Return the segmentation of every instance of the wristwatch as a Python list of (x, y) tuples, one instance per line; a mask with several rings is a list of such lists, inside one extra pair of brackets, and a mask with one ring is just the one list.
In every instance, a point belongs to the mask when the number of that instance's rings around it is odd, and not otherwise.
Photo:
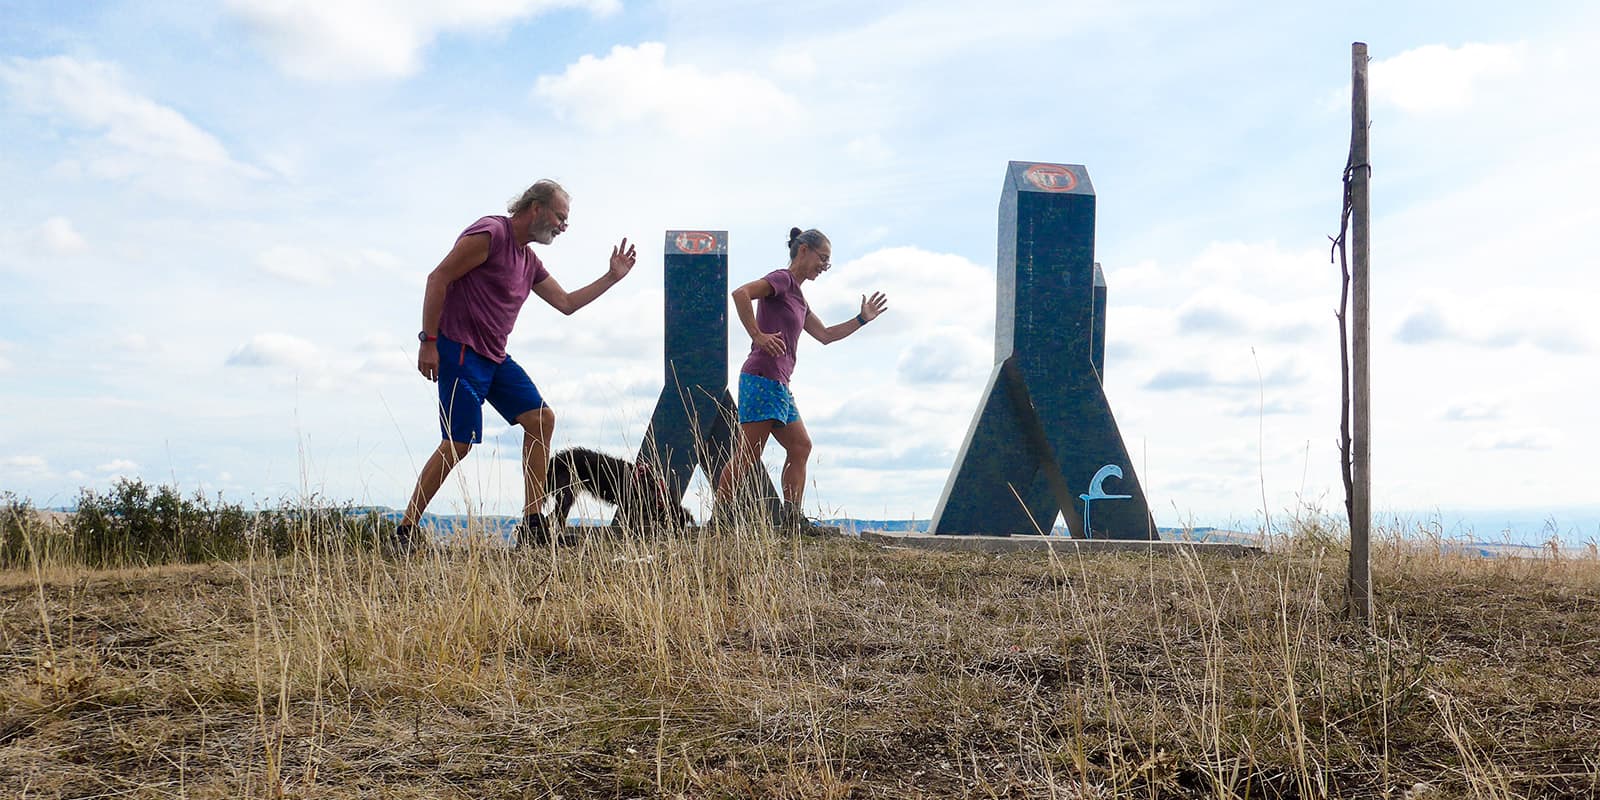
[(423, 343), (436, 341), (438, 337), (434, 335), (427, 334), (426, 331), (419, 331), (418, 336), (418, 340)]

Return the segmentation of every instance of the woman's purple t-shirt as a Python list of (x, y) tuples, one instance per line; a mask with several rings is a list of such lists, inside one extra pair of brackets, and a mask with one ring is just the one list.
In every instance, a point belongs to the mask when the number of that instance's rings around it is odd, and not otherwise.
[(751, 351), (740, 372), (767, 378), (788, 385), (794, 368), (799, 337), (810, 310), (799, 283), (788, 269), (778, 269), (763, 277), (773, 289), (773, 294), (756, 301), (756, 319), (758, 329), (764, 332), (781, 334), (785, 347), (784, 354), (777, 356), (771, 356), (752, 343)]
[(533, 286), (548, 277), (548, 271), (528, 246), (518, 246), (512, 233), (510, 220), (503, 216), (485, 216), (470, 226), (460, 236), (486, 233), (490, 236), (489, 253), (484, 263), (468, 272), (447, 287), (439, 327), (440, 333), (451, 340), (465, 344), (475, 352), (498, 363), (506, 359), (506, 343), (519, 313)]

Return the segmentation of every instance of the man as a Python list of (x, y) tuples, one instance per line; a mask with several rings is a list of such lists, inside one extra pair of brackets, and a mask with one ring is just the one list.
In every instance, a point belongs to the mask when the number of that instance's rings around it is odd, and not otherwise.
[(553, 180), (539, 180), (508, 205), (509, 216), (485, 216), (463, 231), (450, 251), (428, 277), (424, 297), (418, 361), (419, 373), (438, 384), (442, 442), (425, 464), (396, 533), (395, 548), (404, 553), (414, 547), (415, 526), (453, 467), (482, 439), (485, 400), (509, 422), (522, 426), (525, 505), (515, 536), (519, 546), (549, 543), (551, 534), (541, 512), (555, 415), (525, 371), (508, 356), (504, 348), (522, 305), (531, 292), (567, 316), (588, 305), (629, 274), (637, 256), (625, 237), (611, 254), (607, 272), (592, 283), (568, 293), (530, 249), (530, 243), (549, 244), (567, 228), (570, 200), (568, 193)]

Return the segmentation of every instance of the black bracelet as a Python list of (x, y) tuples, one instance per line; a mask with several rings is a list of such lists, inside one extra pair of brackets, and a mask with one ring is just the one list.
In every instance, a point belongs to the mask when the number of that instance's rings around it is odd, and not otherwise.
[(867, 324), (867, 320), (860, 314), (858, 313), (856, 320), (860, 326), (864, 326)]

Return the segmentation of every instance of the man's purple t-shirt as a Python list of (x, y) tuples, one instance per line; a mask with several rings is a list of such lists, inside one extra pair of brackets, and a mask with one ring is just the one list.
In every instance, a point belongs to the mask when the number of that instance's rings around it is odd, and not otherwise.
[(548, 277), (548, 271), (528, 246), (518, 246), (512, 233), (510, 220), (503, 216), (485, 216), (470, 226), (460, 236), (487, 233), (490, 238), (488, 258), (483, 263), (447, 286), (440, 322), (440, 333), (451, 340), (465, 344), (475, 352), (498, 363), (506, 359), (506, 344), (520, 310), (534, 285)]
[(778, 269), (763, 277), (773, 289), (773, 294), (756, 301), (756, 319), (758, 329), (764, 332), (781, 334), (785, 347), (784, 354), (777, 356), (771, 356), (752, 343), (751, 351), (740, 372), (767, 378), (788, 385), (794, 368), (799, 338), (809, 311), (809, 306), (801, 290), (800, 283), (788, 269)]

